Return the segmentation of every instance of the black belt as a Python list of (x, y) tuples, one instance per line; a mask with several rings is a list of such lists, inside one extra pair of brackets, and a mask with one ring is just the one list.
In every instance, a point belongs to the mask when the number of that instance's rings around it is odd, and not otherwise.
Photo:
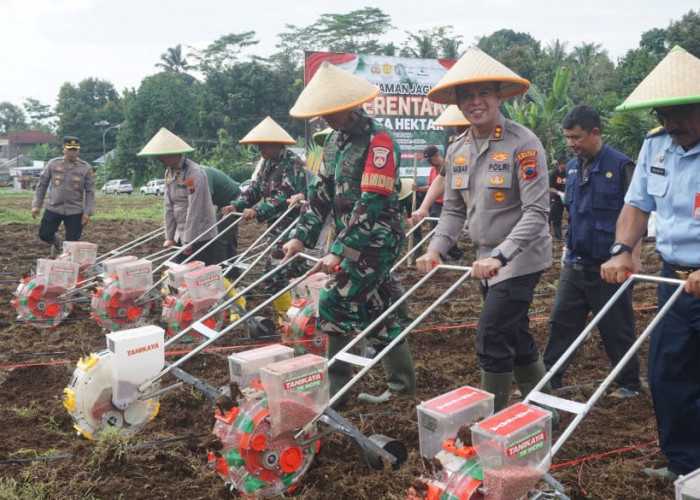
[(676, 265), (668, 262), (662, 259), (663, 267), (664, 269), (679, 279), (686, 280), (690, 274), (698, 270), (700, 268), (695, 268), (683, 266)]
[(564, 266), (572, 268), (574, 271), (595, 272), (597, 273), (600, 272), (600, 265), (584, 265), (573, 263), (568, 262), (564, 262)]

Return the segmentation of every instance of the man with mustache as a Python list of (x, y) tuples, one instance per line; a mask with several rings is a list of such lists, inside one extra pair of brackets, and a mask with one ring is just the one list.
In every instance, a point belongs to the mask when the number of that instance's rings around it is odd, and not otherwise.
[[(630, 250), (645, 233), (650, 212), (656, 211), (656, 249), (662, 260), (661, 277), (685, 280), (682, 294), (652, 332), (648, 360), (648, 379), (657, 421), (660, 448), (668, 459), (668, 467), (644, 469), (646, 474), (671, 481), (700, 467), (700, 335), (700, 60), (679, 47), (674, 47), (617, 109), (622, 110), (651, 108), (662, 126), (648, 134), (640, 151), (636, 169), (616, 225), (616, 241), (611, 248), (612, 258), (601, 267), (601, 276), (610, 283), (623, 283), (628, 273), (635, 270)], [(661, 283), (658, 288), (658, 305), (660, 310), (676, 289), (675, 285)]]

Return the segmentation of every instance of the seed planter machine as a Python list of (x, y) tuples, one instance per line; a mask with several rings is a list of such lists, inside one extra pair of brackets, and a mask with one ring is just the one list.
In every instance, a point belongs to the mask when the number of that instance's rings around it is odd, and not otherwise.
[[(557, 453), (660, 321), (683, 292), (684, 281), (643, 275), (631, 275), (578, 336), (569, 348), (526, 397), (523, 401), (493, 415), (493, 396), (481, 390), (465, 386), (422, 403), (417, 407), (421, 451), (426, 471), (408, 493), (408, 500), (468, 500), (557, 499), (568, 500), (564, 487), (548, 474), (552, 456)], [(592, 395), (584, 403), (541, 392), (544, 387), (569, 357), (581, 345), (612, 306), (636, 280), (677, 285), (678, 288)], [(552, 444), (552, 409), (573, 414), (574, 418), (563, 431), (556, 441)], [(535, 487), (542, 479), (547, 485), (544, 490)]]
[[(408, 456), (403, 443), (382, 435), (364, 436), (354, 425), (333, 409), (334, 405), (373, 367), (470, 276), (471, 268), (458, 266), (440, 265), (431, 270), (335, 356), (328, 360), (311, 351), (322, 344), (314, 337), (305, 353), (294, 357), (295, 349), (299, 354), (302, 338), (291, 346), (273, 345), (229, 355), (230, 385), (218, 389), (182, 370), (181, 365), (230, 331), (250, 318), (282, 294), (294, 288), (296, 309), (306, 319), (314, 312), (305, 306), (312, 304), (322, 278), (314, 268), (219, 331), (205, 325), (206, 321), (218, 313), (218, 309), (213, 309), (165, 342), (163, 328), (148, 326), (107, 334), (107, 350), (92, 354), (78, 363), (70, 383), (64, 390), (63, 403), (73, 418), (77, 432), (90, 439), (97, 437), (105, 428), (117, 428), (128, 435), (137, 432), (158, 414), (160, 394), (187, 384), (202, 392), (217, 409), (208, 464), (232, 489), (246, 496), (271, 496), (291, 491), (297, 487), (319, 449), (322, 438), (334, 432), (339, 432), (351, 438), (362, 460), (372, 468), (383, 468), (386, 464), (398, 469)], [(382, 350), (373, 357), (353, 353), (379, 323), (436, 274), (443, 271), (458, 272), (461, 276), (435, 301)], [(330, 398), (327, 371), (329, 366), (341, 360), (360, 369), (339, 392)], [(165, 348), (193, 330), (206, 339), (186, 355), (171, 363), (165, 363)], [(281, 264), (238, 293), (222, 302), (220, 307), (225, 308), (292, 261)], [(306, 329), (311, 323), (294, 316), (287, 328), (307, 334)], [(167, 386), (162, 386), (166, 374), (172, 374), (178, 381)], [(294, 257), (313, 262), (318, 258), (308, 254), (298, 254)]]

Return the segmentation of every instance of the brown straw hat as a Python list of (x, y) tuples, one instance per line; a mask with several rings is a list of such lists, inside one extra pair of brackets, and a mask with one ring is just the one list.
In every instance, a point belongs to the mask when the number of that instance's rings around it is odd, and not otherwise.
[(435, 126), (448, 127), (470, 126), (471, 124), (464, 116), (461, 110), (454, 104), (447, 107), (434, 122)]
[(648, 108), (660, 106), (672, 106), (700, 102), (700, 60), (679, 46), (675, 46), (643, 80), (616, 110), (621, 111)]
[(432, 101), (444, 104), (456, 104), (456, 95), (455, 90), (457, 86), (464, 84), (486, 82), (500, 82), (501, 99), (518, 96), (526, 92), (530, 86), (530, 82), (519, 76), (507, 67), (479, 49), (469, 49), (429, 92), (427, 97)]
[(259, 143), (297, 144), (297, 142), (278, 124), (269, 116), (268, 116), (257, 125), (243, 138), (238, 142), (242, 144)]
[(136, 156), (155, 156), (186, 153), (194, 151), (195, 149), (163, 126), (140, 151)]
[(290, 115), (296, 118), (307, 118), (326, 115), (354, 108), (376, 97), (380, 91), (379, 87), (366, 81), (362, 78), (350, 73), (327, 62), (324, 62), (299, 96), (296, 102), (290, 111)]

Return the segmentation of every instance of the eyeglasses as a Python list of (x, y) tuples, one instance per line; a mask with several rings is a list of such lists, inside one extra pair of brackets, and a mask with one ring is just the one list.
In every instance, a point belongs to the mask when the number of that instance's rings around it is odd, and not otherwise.
[(685, 118), (699, 105), (696, 103), (683, 105), (666, 107), (662, 109), (653, 108), (652, 113), (659, 124), (664, 125), (666, 121), (671, 120), (677, 121)]

